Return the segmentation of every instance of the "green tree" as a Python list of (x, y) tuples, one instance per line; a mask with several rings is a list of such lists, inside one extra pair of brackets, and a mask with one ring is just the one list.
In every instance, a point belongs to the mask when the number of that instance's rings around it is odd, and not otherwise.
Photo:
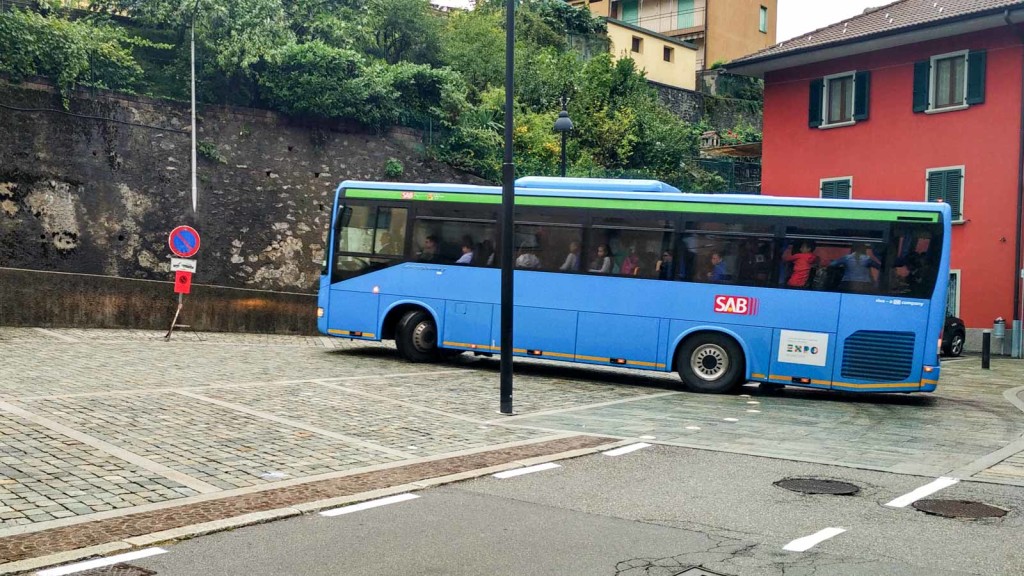
[(444, 61), (455, 70), (460, 73), (471, 88), (472, 94), (477, 97), (490, 87), (502, 85), (504, 78), (505, 39), (501, 24), (501, 14), (484, 10), (454, 14), (448, 21), (443, 33), (442, 52)]
[(367, 0), (368, 11), (367, 26), (371, 31), (367, 48), (368, 53), (381, 59), (390, 64), (395, 64), (401, 61), (432, 64), (437, 63), (440, 50), (441, 22), (431, 8), (428, 0)]

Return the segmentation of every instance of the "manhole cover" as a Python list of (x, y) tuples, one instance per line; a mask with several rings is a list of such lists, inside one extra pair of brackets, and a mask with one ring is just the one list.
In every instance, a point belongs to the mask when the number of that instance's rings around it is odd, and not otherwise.
[(158, 574), (154, 571), (122, 563), (94, 569), (78, 573), (79, 576), (153, 576)]
[(1002, 517), (1008, 514), (1006, 510), (979, 502), (960, 500), (947, 500), (933, 499), (931, 500), (919, 500), (913, 503), (913, 507), (926, 513), (951, 518), (966, 518), (975, 519), (979, 518)]
[(775, 482), (776, 486), (792, 491), (811, 494), (849, 495), (856, 494), (860, 488), (853, 484), (845, 482), (833, 480), (813, 478), (789, 478)]

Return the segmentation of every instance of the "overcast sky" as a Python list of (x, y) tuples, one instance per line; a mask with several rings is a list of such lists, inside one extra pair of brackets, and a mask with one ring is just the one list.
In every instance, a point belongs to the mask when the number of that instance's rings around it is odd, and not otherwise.
[(890, 4), (893, 0), (779, 0), (778, 15), (777, 41), (783, 41), (829, 25), (859, 14), (866, 8)]

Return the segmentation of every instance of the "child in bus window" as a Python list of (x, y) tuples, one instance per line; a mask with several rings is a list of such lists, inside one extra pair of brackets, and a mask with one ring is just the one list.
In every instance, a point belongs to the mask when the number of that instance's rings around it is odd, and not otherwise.
[(607, 244), (601, 244), (597, 249), (597, 253), (595, 258), (591, 263), (589, 271), (593, 273), (609, 274), (612, 270), (612, 262), (610, 250)]
[(728, 280), (728, 276), (726, 272), (726, 265), (719, 252), (713, 252), (710, 259), (711, 269), (707, 275), (709, 281), (714, 282), (720, 282)]
[(620, 269), (620, 273), (623, 275), (630, 276), (638, 274), (640, 262), (635, 246), (630, 246), (629, 251), (622, 263)]
[(792, 252), (787, 256), (783, 256), (783, 261), (792, 264), (792, 272), (786, 284), (788, 287), (804, 287), (808, 284), (813, 267), (817, 264), (818, 258), (813, 252), (814, 246), (808, 241), (804, 240), (799, 243), (798, 252)]

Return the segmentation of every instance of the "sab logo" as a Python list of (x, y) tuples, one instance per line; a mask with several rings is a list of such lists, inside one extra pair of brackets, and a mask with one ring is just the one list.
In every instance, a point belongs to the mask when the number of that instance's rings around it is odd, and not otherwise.
[(716, 295), (714, 302), (714, 312), (721, 313), (744, 315), (756, 315), (758, 308), (758, 300), (755, 298), (738, 296)]

